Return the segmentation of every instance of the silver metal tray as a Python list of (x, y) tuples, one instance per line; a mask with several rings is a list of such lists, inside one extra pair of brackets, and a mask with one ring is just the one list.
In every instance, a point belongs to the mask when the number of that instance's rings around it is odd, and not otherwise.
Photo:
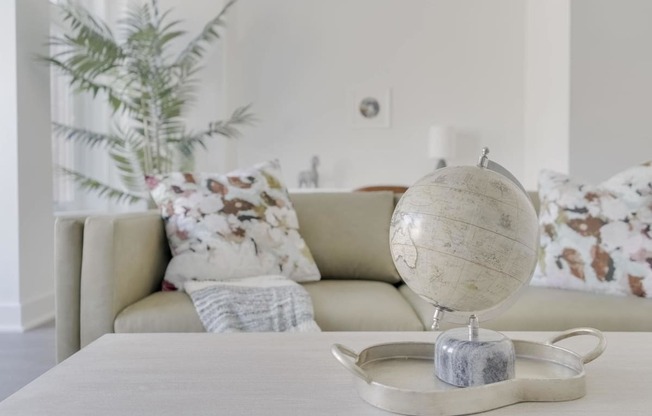
[[(409, 415), (459, 415), (481, 412), (524, 401), (563, 401), (576, 399), (584, 396), (586, 391), (584, 365), (601, 355), (607, 344), (602, 332), (592, 328), (578, 328), (563, 332), (544, 343), (519, 340), (513, 340), (516, 354), (516, 375), (514, 379), (481, 386), (460, 388), (444, 383), (434, 376), (434, 344), (413, 342), (380, 344), (363, 349), (359, 354), (340, 344), (334, 344), (331, 349), (332, 354), (347, 369), (356, 376), (355, 382), (359, 395), (370, 404), (389, 411)], [(578, 335), (590, 335), (598, 338), (598, 345), (584, 356), (553, 344), (561, 340)]]

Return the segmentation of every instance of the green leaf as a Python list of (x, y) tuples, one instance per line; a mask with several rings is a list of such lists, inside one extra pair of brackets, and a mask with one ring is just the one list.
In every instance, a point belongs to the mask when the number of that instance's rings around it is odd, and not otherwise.
[(110, 146), (118, 140), (115, 136), (99, 133), (85, 129), (78, 128), (54, 122), (52, 125), (54, 134), (65, 138), (68, 140), (78, 141), (83, 143), (92, 148), (101, 145)]
[(146, 197), (126, 192), (101, 182), (82, 173), (62, 167), (59, 167), (58, 171), (72, 179), (74, 183), (84, 190), (98, 195), (112, 201), (119, 202), (125, 202), (129, 204), (134, 204), (147, 199)]

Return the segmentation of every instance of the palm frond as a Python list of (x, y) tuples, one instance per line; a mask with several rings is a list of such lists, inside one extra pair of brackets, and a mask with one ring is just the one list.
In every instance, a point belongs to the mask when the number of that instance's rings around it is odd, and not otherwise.
[(216, 121), (209, 123), (208, 129), (191, 135), (178, 141), (170, 140), (176, 143), (181, 154), (186, 157), (192, 155), (196, 146), (200, 146), (206, 149), (205, 142), (206, 139), (216, 136), (222, 136), (228, 138), (236, 138), (240, 137), (240, 132), (236, 126), (253, 125), (257, 120), (253, 114), (249, 112), (251, 105), (247, 105), (236, 109), (228, 119), (224, 121)]
[(90, 92), (95, 97), (99, 92), (103, 92), (107, 94), (107, 96), (117, 99), (119, 95), (110, 84), (99, 82), (73, 67), (64, 62), (59, 60), (54, 57), (41, 57), (40, 60), (49, 64), (54, 67), (65, 75), (70, 77), (70, 85), (80, 92)]
[(139, 193), (146, 193), (147, 190), (145, 182), (144, 161), (139, 158), (138, 145), (129, 135), (126, 138), (115, 142), (110, 148), (109, 155), (120, 175), (122, 182), (129, 191)]
[(162, 48), (168, 43), (173, 40), (187, 33), (185, 30), (173, 30), (182, 22), (179, 20), (174, 20), (170, 22), (167, 21), (168, 17), (172, 10), (167, 10), (162, 14), (158, 13), (157, 7), (155, 4), (154, 7), (156, 11), (156, 19), (155, 23), (159, 45), (158, 46)]
[(253, 114), (249, 112), (251, 105), (247, 105), (236, 109), (228, 119), (223, 121), (214, 121), (209, 124), (209, 128), (207, 132), (210, 136), (219, 135), (229, 138), (236, 138), (240, 137), (240, 132), (236, 126), (249, 125), (255, 124), (258, 120)]
[(185, 73), (193, 68), (203, 56), (208, 45), (215, 40), (219, 38), (218, 27), (224, 26), (224, 17), (228, 10), (232, 7), (236, 0), (230, 0), (223, 8), (219, 14), (205, 25), (203, 29), (181, 52), (175, 61), (175, 66), (181, 69), (182, 73)]
[(108, 46), (111, 48), (119, 48), (114, 36), (109, 26), (105, 22), (95, 18), (86, 8), (68, 1), (65, 1), (59, 4), (59, 9), (63, 16), (63, 22), (68, 24), (72, 31), (79, 34), (90, 43), (88, 46), (92, 50), (102, 50), (96, 46)]
[(64, 2), (60, 7), (64, 22), (69, 25), (70, 31), (62, 36), (54, 36), (50, 38), (50, 45), (59, 50), (56, 55), (56, 59), (75, 69), (78, 73), (84, 74), (85, 78), (92, 79), (117, 67), (125, 56), (124, 51), (115, 39), (111, 30), (106, 23), (97, 19), (86, 9), (78, 5), (74, 5), (69, 2)]
[(52, 125), (54, 134), (66, 138), (64, 139), (80, 142), (92, 148), (101, 145), (110, 147), (116, 143), (119, 139), (113, 135), (100, 133), (55, 122), (53, 122)]
[(71, 178), (74, 183), (84, 190), (90, 192), (95, 193), (99, 196), (115, 202), (125, 202), (129, 204), (134, 204), (147, 199), (145, 197), (121, 190), (106, 184), (82, 173), (69, 169), (63, 167), (59, 167), (59, 172)]
[(174, 21), (167, 26), (161, 29), (161, 35), (159, 41), (159, 47), (162, 48), (166, 46), (170, 42), (177, 38), (186, 34), (187, 32), (183, 30), (171, 30), (171, 28), (179, 23), (179, 21)]
[(119, 172), (122, 182), (129, 191), (136, 192), (145, 192), (146, 188), (142, 171), (134, 159), (136, 159), (129, 154), (116, 151), (111, 151), (109, 154)]

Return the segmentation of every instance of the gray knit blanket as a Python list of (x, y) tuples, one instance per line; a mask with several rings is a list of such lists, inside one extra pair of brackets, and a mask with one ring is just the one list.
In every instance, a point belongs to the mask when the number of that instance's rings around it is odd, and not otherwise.
[(270, 275), (223, 281), (190, 281), (185, 283), (184, 289), (190, 296), (206, 332), (290, 332), (321, 331), (314, 319), (313, 307), (310, 296), (302, 286), (284, 276)]

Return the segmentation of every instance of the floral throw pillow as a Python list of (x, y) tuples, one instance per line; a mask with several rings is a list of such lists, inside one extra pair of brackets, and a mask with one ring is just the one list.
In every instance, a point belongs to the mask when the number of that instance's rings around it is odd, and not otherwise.
[(531, 285), (583, 290), (607, 294), (652, 297), (652, 161), (623, 171), (597, 186), (578, 183), (566, 175), (549, 171), (541, 171), (539, 178), (540, 218), (540, 250), (538, 263)]
[(272, 161), (226, 174), (196, 173), (171, 173), (146, 177), (152, 197), (160, 208), (173, 257), (166, 271), (163, 288), (169, 290), (183, 290), (183, 282), (190, 280), (224, 280), (263, 275), (280, 274), (298, 282), (320, 280), (320, 274), (309, 249), (300, 235), (297, 216), (282, 180), (279, 161)]

